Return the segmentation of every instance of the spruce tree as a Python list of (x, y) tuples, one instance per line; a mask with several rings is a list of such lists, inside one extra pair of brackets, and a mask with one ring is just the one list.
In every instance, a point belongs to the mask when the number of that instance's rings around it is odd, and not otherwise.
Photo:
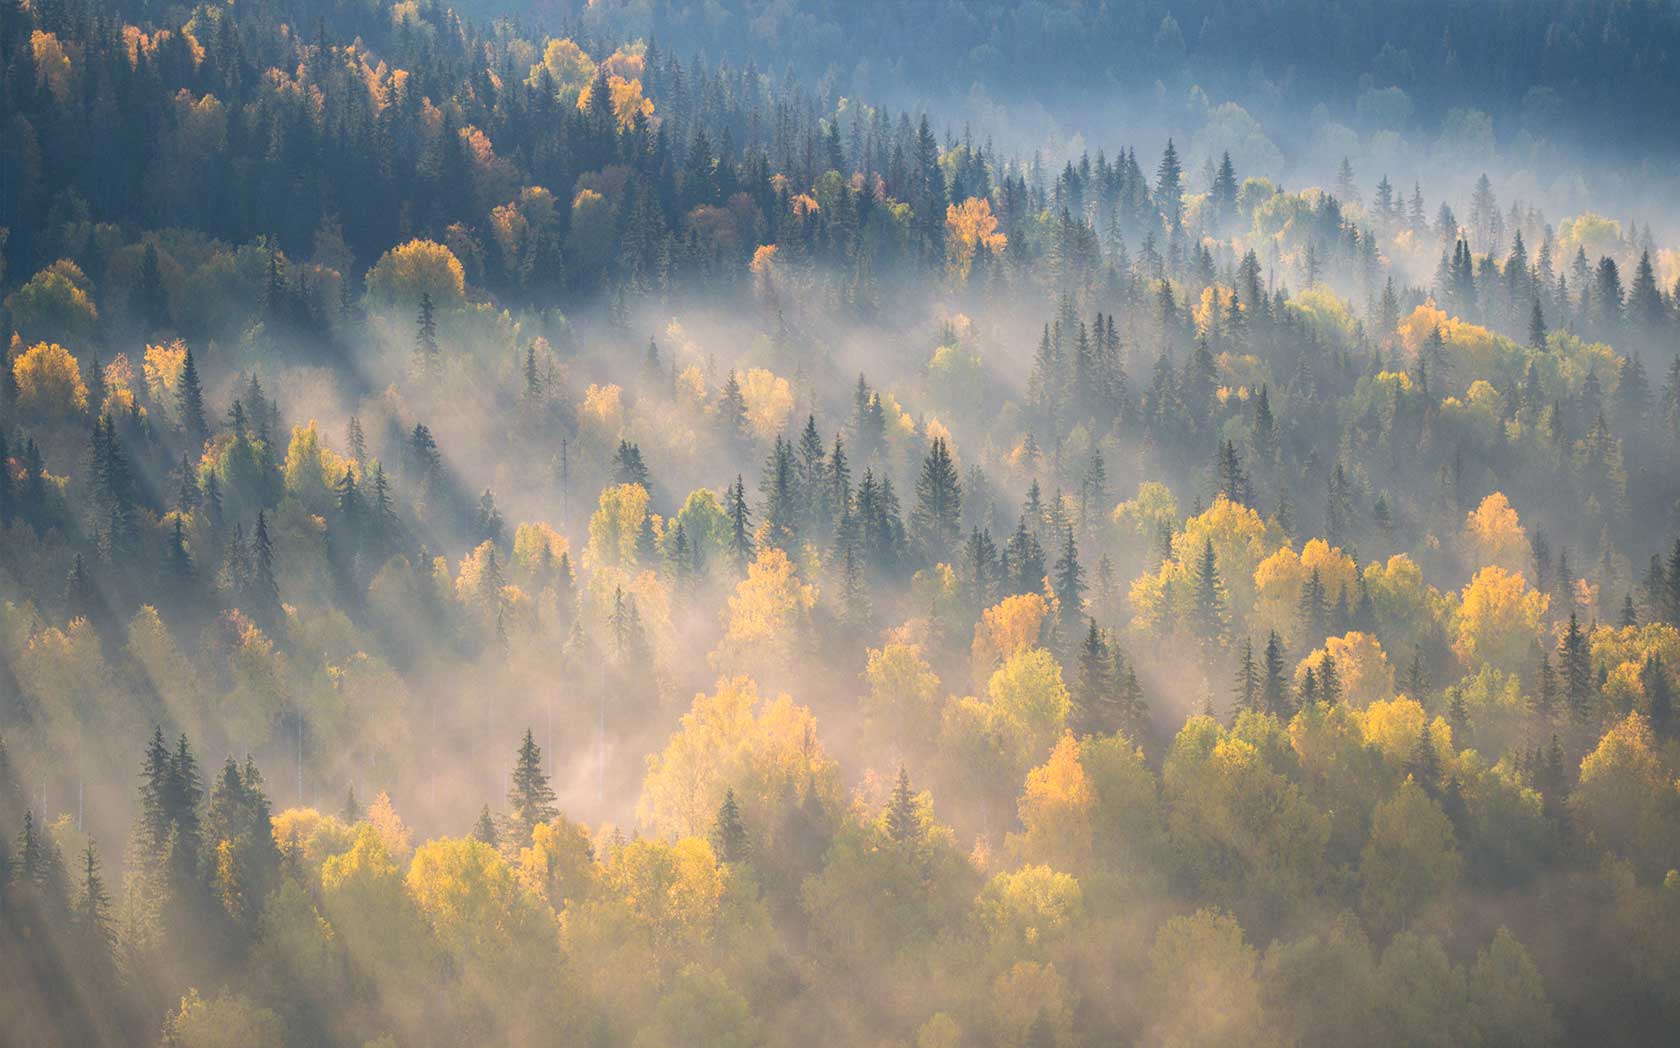
[(1593, 700), (1596, 684), (1593, 678), (1589, 646), (1584, 632), (1580, 627), (1577, 614), (1571, 610), (1569, 623), (1559, 646), (1559, 659), (1565, 700), (1571, 719), (1578, 725), (1585, 725), (1593, 714)]
[(894, 842), (905, 843), (921, 840), (922, 826), (916, 796), (912, 789), (907, 770), (901, 766), (898, 778), (887, 807), (886, 816), (886, 828), (889, 836)]
[(1059, 618), (1064, 625), (1074, 622), (1082, 615), (1085, 589), (1084, 571), (1080, 565), (1072, 529), (1070, 525), (1064, 529), (1061, 553), (1053, 568), (1053, 582), (1059, 607)]
[(734, 484), (728, 492), (728, 513), (730, 520), (729, 552), (736, 565), (737, 571), (744, 575), (755, 554), (751, 518), (746, 499), (742, 477), (738, 474)]
[(488, 805), (484, 805), (474, 825), (471, 836), (493, 848), (498, 846), (498, 834), (495, 820), (490, 811)]
[(527, 728), (518, 752), (508, 791), (508, 840), (516, 845), (528, 844), (536, 826), (552, 821), (559, 813), (554, 803), (556, 795), (543, 771), (541, 749), (535, 744), (532, 731)]
[(1639, 675), (1639, 679), (1646, 703), (1646, 711), (1652, 730), (1659, 739), (1665, 741), (1673, 736), (1675, 725), (1674, 690), (1669, 674), (1658, 653), (1653, 652), (1646, 656)]
[(1282, 643), (1278, 633), (1274, 630), (1269, 632), (1263, 658), (1260, 696), (1262, 711), (1286, 719), (1291, 710), (1290, 693)]
[(944, 438), (938, 436), (932, 441), (915, 487), (916, 507), (911, 518), (911, 531), (924, 562), (930, 565), (950, 561), (960, 537), (962, 490), (957, 470)]
[(1223, 636), (1225, 625), (1225, 601), (1224, 586), (1218, 571), (1211, 537), (1204, 541), (1204, 545), (1198, 559), (1195, 576), (1192, 610), (1193, 620), (1197, 634), (1205, 641), (1217, 641)]
[(1405, 768), (1418, 786), (1431, 797), (1436, 797), (1440, 788), (1441, 770), (1439, 756), (1434, 744), (1431, 726), (1426, 717)]
[(1233, 688), (1235, 709), (1239, 712), (1246, 711), (1256, 711), (1260, 708), (1262, 679), (1259, 667), (1255, 659), (1252, 638), (1245, 636), (1240, 646)]
[(718, 861), (728, 864), (740, 863), (746, 858), (748, 851), (748, 841), (747, 834), (732, 787), (727, 789), (725, 797), (719, 808), (709, 835), (713, 849)]

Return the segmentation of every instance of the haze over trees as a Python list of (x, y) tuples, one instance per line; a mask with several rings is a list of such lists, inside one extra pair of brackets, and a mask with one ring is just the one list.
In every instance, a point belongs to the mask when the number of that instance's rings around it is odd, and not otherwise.
[(909, 1045), (1654, 1043), (1680, 1016), (1680, 237), (1666, 209), (1672, 13), (1656, 4), (1430, 5), (1399, 17), (1355, 4), (908, 5), (894, 30), (836, 5), (277, 3), (202, 6), (0, 1), (0, 1043), (100, 1045), (803, 1044)]

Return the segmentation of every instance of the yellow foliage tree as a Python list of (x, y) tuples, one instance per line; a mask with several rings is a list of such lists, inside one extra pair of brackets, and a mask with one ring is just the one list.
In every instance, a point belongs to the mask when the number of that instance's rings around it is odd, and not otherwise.
[(991, 255), (998, 255), (1007, 247), (1007, 235), (997, 231), (998, 219), (992, 212), (990, 201), (985, 198), (970, 197), (959, 203), (948, 204), (946, 219), (947, 245), (947, 261), (952, 275), (958, 284), (967, 283), (977, 253), (984, 251)]
[(1340, 700), (1356, 708), (1363, 708), (1374, 702), (1394, 696), (1395, 680), (1394, 673), (1378, 640), (1369, 634), (1353, 630), (1344, 636), (1327, 638), (1325, 646), (1312, 652), (1296, 666), (1295, 682), (1298, 689), (1309, 670), (1321, 678), (1326, 657), (1334, 660), (1335, 675), (1340, 687)]
[(1464, 528), (1465, 538), (1478, 566), (1498, 566), (1509, 572), (1521, 574), (1530, 559), (1528, 539), (1516, 513), (1503, 493), (1497, 491), (1486, 496), (1477, 509), (1467, 515)]
[(712, 695), (699, 694), (660, 754), (650, 756), (637, 818), (651, 831), (671, 838), (708, 833), (727, 790), (733, 788), (744, 819), (750, 828), (761, 829), (769, 824), (769, 815), (787, 787), (817, 790), (826, 803), (838, 801), (838, 768), (817, 742), (814, 718), (808, 709), (797, 705), (784, 693), (765, 704), (750, 677), (720, 679)]
[(13, 360), (13, 375), (17, 385), (19, 409), (43, 419), (64, 419), (87, 411), (87, 389), (75, 359), (68, 350), (56, 343), (38, 343)]
[(598, 500), (598, 507), (588, 523), (589, 541), (582, 557), (587, 568), (636, 565), (636, 547), (643, 520), (646, 516), (649, 497), (647, 490), (638, 484), (620, 484), (603, 489)]
[(427, 239), (415, 239), (388, 250), (366, 276), (367, 293), (372, 305), (379, 308), (411, 312), (418, 309), (423, 294), (428, 294), (435, 308), (442, 310), (460, 306), (465, 298), (464, 268), (449, 247)]
[(976, 681), (986, 679), (1001, 663), (1018, 653), (1039, 644), (1042, 626), (1049, 613), (1048, 604), (1040, 594), (1028, 593), (1010, 596), (991, 608), (985, 609), (975, 627), (972, 652)]
[(1530, 665), (1538, 642), (1541, 619), (1549, 605), (1549, 596), (1529, 589), (1522, 576), (1497, 566), (1489, 566), (1478, 572), (1463, 592), (1456, 617), (1453, 649), (1468, 667), (1485, 662), (1508, 672), (1515, 672)]
[(740, 377), (740, 389), (746, 408), (747, 419), (756, 435), (762, 440), (770, 440), (783, 430), (793, 406), (794, 398), (790, 385), (786, 380), (763, 368), (751, 368)]
[(527, 82), (533, 86), (539, 86), (542, 74), (545, 70), (551, 79), (557, 95), (569, 91), (580, 91), (589, 85), (596, 73), (596, 62), (570, 38), (551, 38), (546, 43), (541, 60), (531, 67)]
[(1065, 733), (1045, 763), (1029, 773), (1017, 808), (1024, 832), (1009, 839), (1010, 847), (1026, 860), (1047, 863), (1059, 869), (1078, 872), (1090, 866), (1093, 850), (1092, 816), (1096, 803), (1096, 792), (1080, 760), (1080, 746), (1070, 733)]
[(747, 577), (738, 583), (724, 614), (725, 632), (710, 657), (713, 669), (726, 674), (748, 671), (775, 673), (791, 669), (797, 659), (817, 596), (815, 587), (800, 580), (785, 551), (767, 545), (749, 566)]

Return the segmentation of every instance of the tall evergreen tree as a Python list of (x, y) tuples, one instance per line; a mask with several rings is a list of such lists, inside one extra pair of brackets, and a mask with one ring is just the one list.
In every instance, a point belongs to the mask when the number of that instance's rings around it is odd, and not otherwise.
[(541, 749), (535, 744), (532, 731), (527, 728), (518, 752), (508, 791), (509, 818), (508, 823), (509, 841), (522, 845), (528, 843), (536, 826), (552, 821), (559, 813), (554, 803), (556, 796), (543, 769)]

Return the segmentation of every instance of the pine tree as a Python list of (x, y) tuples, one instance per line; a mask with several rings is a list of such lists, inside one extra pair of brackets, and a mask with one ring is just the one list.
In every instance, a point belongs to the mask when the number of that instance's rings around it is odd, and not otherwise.
[(739, 446), (744, 446), (750, 439), (750, 431), (745, 400), (736, 372), (732, 369), (729, 373), (721, 392), (717, 407), (717, 412), (726, 438)]
[(1206, 641), (1217, 641), (1223, 636), (1225, 627), (1225, 599), (1224, 586), (1218, 571), (1212, 541), (1208, 537), (1199, 556), (1195, 575), (1192, 611), (1193, 621), (1197, 634)]
[(1154, 199), (1169, 229), (1175, 229), (1180, 226), (1183, 216), (1183, 202), (1182, 169), (1173, 140), (1169, 138), (1157, 170), (1157, 180)]
[(1059, 607), (1059, 618), (1064, 626), (1075, 621), (1083, 614), (1085, 586), (1083, 570), (1079, 563), (1072, 527), (1064, 528), (1064, 539), (1060, 556), (1053, 567), (1053, 583)]
[(1531, 706), (1531, 711), (1541, 727), (1545, 729), (1552, 725), (1557, 706), (1557, 681), (1549, 653), (1543, 650), (1540, 657), (1540, 662), (1536, 677), (1535, 693)]
[(727, 864), (741, 863), (748, 855), (748, 841), (747, 834), (732, 787), (726, 790), (726, 795), (719, 809), (710, 832), (710, 841), (718, 861)]
[(499, 837), (495, 820), (487, 805), (482, 806), (481, 811), (474, 824), (471, 836), (493, 848), (497, 847)]
[(252, 615), (266, 628), (276, 628), (281, 622), (282, 610), (280, 604), (275, 569), (274, 548), (269, 534), (265, 512), (259, 510), (252, 542), (252, 570), (246, 586), (246, 599), (250, 601)]
[(1260, 696), (1262, 711), (1284, 719), (1289, 715), (1291, 708), (1288, 683), (1282, 641), (1274, 629), (1269, 634), (1263, 657)]
[(187, 347), (177, 389), (177, 409), (183, 430), (191, 450), (201, 449), (209, 434), (202, 390), (192, 349)]
[(870, 619), (871, 611), (867, 587), (864, 582), (861, 569), (856, 555), (855, 544), (849, 543), (844, 546), (842, 557), (842, 579), (840, 609), (841, 620), (848, 626), (856, 630), (866, 629)]
[(111, 900), (100, 872), (98, 857), (93, 842), (89, 840), (83, 852), (81, 885), (71, 911), (70, 920), (76, 946), (77, 962), (94, 988), (115, 990), (115, 969), (112, 956), (116, 938), (111, 918)]
[(922, 835), (922, 825), (916, 796), (913, 792), (907, 770), (901, 766), (899, 775), (886, 810), (886, 827), (889, 837), (897, 843), (920, 842)]
[(1559, 645), (1560, 667), (1564, 689), (1564, 697), (1571, 719), (1578, 725), (1585, 725), (1593, 714), (1593, 697), (1596, 687), (1592, 672), (1590, 650), (1576, 613), (1572, 611), (1567, 629)]
[(797, 546), (797, 524), (801, 515), (797, 485), (797, 469), (792, 445), (778, 434), (766, 462), (760, 481), (760, 492), (764, 503), (762, 539), (769, 545), (785, 550), (795, 550)]
[(532, 732), (528, 727), (519, 749), (508, 792), (509, 817), (508, 821), (509, 841), (517, 845), (528, 844), (536, 826), (552, 821), (559, 813), (554, 804), (556, 796), (542, 767), (541, 749), (535, 744)]
[(1262, 678), (1255, 659), (1252, 639), (1245, 636), (1239, 649), (1238, 661), (1233, 687), (1235, 708), (1239, 712), (1260, 710)]
[(415, 349), (416, 367), (423, 374), (434, 373), (438, 367), (439, 349), (433, 303), (429, 291), (422, 291), (417, 320), (417, 332)]
[(1081, 734), (1096, 734), (1105, 731), (1106, 708), (1111, 705), (1116, 682), (1112, 678), (1114, 662), (1107, 642), (1095, 619), (1091, 617), (1084, 640), (1079, 650), (1076, 676), (1078, 724)]
[(1674, 691), (1669, 674), (1663, 664), (1659, 654), (1653, 652), (1646, 657), (1640, 671), (1639, 680), (1646, 702), (1646, 711), (1652, 730), (1659, 739), (1666, 740), (1674, 735), (1675, 722)]
[(1437, 751), (1434, 743), (1430, 724), (1426, 718), (1405, 768), (1418, 786), (1432, 798), (1438, 795), (1442, 772)]
[(728, 510), (731, 528), (729, 543), (729, 551), (739, 573), (744, 575), (755, 554), (751, 518), (746, 499), (742, 477), (738, 474), (735, 482), (728, 492)]
[(961, 483), (945, 439), (937, 436), (932, 442), (915, 487), (917, 503), (911, 518), (911, 529), (925, 562), (929, 564), (948, 562), (954, 552), (961, 535)]

